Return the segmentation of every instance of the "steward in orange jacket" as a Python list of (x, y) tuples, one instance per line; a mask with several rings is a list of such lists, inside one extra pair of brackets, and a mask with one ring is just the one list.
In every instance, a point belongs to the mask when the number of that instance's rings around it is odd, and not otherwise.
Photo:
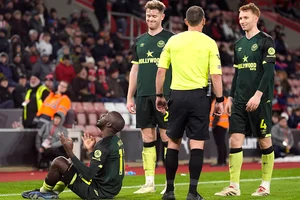
[(68, 83), (64, 81), (61, 81), (58, 86), (58, 90), (54, 93), (52, 91), (44, 101), (42, 106), (41, 107), (37, 112), (38, 122), (37, 128), (39, 128), (45, 123), (49, 123), (53, 118), (55, 113), (59, 113), (60, 114), (62, 118), (62, 122), (61, 123), (63, 124), (68, 111), (70, 110), (71, 106), (71, 102), (69, 98), (65, 93), (66, 93), (68, 87)]

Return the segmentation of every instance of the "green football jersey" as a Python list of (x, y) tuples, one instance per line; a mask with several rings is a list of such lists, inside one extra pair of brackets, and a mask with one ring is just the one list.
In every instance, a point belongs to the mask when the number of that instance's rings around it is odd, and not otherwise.
[[(151, 96), (156, 94), (156, 75), (158, 67), (157, 67), (162, 50), (170, 37), (174, 34), (170, 32), (163, 29), (161, 32), (154, 36), (152, 36), (146, 33), (138, 37), (135, 42), (133, 49), (133, 58), (132, 63), (139, 65), (137, 81), (137, 96)], [(167, 70), (164, 86), (164, 95), (170, 95), (171, 73), (171, 67), (170, 70)]]
[[(250, 39), (248, 39), (244, 36), (235, 43), (234, 50), (234, 66), (236, 69), (235, 76), (232, 82), (236, 81), (233, 85), (232, 90), (230, 96), (234, 97), (235, 102), (240, 103), (247, 103), (249, 100), (255, 93), (262, 84), (266, 84), (261, 101), (265, 102), (273, 99), (274, 85), (274, 68), (276, 57), (274, 43), (272, 37), (263, 32), (260, 32), (254, 36)], [(263, 76), (268, 76), (272, 78), (268, 82), (264, 83), (263, 80), (264, 80)], [(266, 69), (268, 71), (267, 74), (265, 73)], [(268, 67), (268, 70), (265, 68)], [(270, 66), (272, 69), (270, 70)]]
[(102, 169), (99, 172), (93, 179), (93, 180), (98, 186), (103, 194), (107, 196), (114, 196), (118, 194), (121, 189), (124, 176), (124, 151), (123, 144), (119, 137), (115, 135), (116, 136), (106, 137), (104, 138), (96, 144), (95, 149), (91, 162), (97, 162), (97, 159), (100, 165), (98, 167)]

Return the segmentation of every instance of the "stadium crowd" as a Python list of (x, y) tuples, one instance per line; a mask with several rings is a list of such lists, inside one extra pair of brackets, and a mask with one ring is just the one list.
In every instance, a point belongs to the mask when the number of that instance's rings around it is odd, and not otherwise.
[[(68, 85), (67, 95), (72, 102), (125, 102), (128, 89), (128, 75), (131, 68), (132, 52), (125, 47), (122, 35), (127, 34), (128, 21), (124, 18), (116, 17), (117, 32), (111, 32), (105, 28), (107, 13), (106, 5), (107, 1), (95, 1), (94, 5), (97, 18), (100, 26), (99, 30), (95, 29), (85, 10), (75, 11), (68, 17), (60, 17), (55, 8), (47, 8), (42, 0), (0, 0), (0, 89), (1, 93), (0, 102), (0, 108), (23, 108), (26, 92), (36, 86), (33, 79), (38, 79), (38, 83), (43, 84), (51, 91), (56, 91), (60, 81), (65, 81)], [(203, 31), (218, 42), (223, 72), (223, 78), (225, 93), (229, 92), (234, 71), (233, 66), (233, 44), (243, 34), (237, 22), (237, 12), (230, 11), (225, 0), (208, 1), (204, 0), (197, 1), (191, 0), (184, 1), (174, 0), (163, 0), (167, 7), (165, 25), (170, 21), (169, 25), (173, 32), (177, 33), (187, 29), (183, 23), (183, 16), (189, 6), (196, 5), (202, 6), (206, 13), (206, 25)], [(276, 46), (275, 85), (273, 107), (275, 117), (284, 112), (288, 114), (288, 123), (291, 128), (299, 128), (300, 116), (299, 110), (300, 100), (300, 49), (290, 49), (285, 40), (286, 38), (283, 27), (278, 25), (272, 30), (266, 30), (265, 22), (261, 20), (258, 27), (273, 36)], [(130, 13), (142, 17), (144, 12), (143, 5), (146, 1), (127, 0), (123, 1), (111, 1), (112, 11)], [(278, 4), (275, 10), (280, 13), (284, 12), (299, 20), (299, 3), (296, 1), (288, 5), (288, 10), (284, 9), (286, 5)], [(104, 16), (100, 16), (97, 10), (103, 10)]]

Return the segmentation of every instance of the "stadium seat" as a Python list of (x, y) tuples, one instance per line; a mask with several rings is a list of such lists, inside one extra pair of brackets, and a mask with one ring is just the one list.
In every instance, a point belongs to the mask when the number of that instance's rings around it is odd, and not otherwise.
[(88, 113), (89, 126), (90, 125), (96, 125), (97, 123), (98, 117), (96, 113)]
[(94, 104), (94, 108), (97, 113), (102, 114), (107, 112), (107, 110), (105, 108), (103, 103), (101, 102), (95, 102)]
[(94, 136), (97, 136), (98, 135), (100, 131), (96, 126), (92, 125), (86, 125), (85, 127), (85, 131), (90, 134)]
[(104, 106), (106, 110), (111, 111), (116, 111), (115, 103), (111, 102), (104, 102)]
[(120, 113), (128, 113), (127, 107), (126, 107), (125, 103), (123, 103), (119, 102), (121, 103), (115, 103), (116, 111)]
[(78, 113), (77, 116), (77, 125), (86, 125), (87, 123), (86, 117), (85, 113)]
[(84, 111), (87, 113), (95, 113), (96, 112), (94, 107), (93, 103), (89, 102), (84, 102), (82, 103)]
[(84, 111), (83, 106), (81, 102), (72, 102), (72, 111), (73, 109), (75, 113), (83, 113)]

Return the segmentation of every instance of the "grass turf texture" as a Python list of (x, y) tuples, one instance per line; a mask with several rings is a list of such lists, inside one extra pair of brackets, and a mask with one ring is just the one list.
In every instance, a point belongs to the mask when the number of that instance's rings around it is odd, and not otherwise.
[[(200, 183), (198, 186), (198, 191), (206, 200), (229, 199), (242, 199), (247, 200), (251, 199), (278, 200), (291, 200), (300, 199), (299, 186), (300, 180), (299, 173), (299, 169), (284, 169), (282, 170), (274, 170), (273, 175), (274, 179), (271, 184), (271, 195), (267, 197), (252, 197), (251, 194), (256, 190), (260, 183), (260, 179), (261, 175), (260, 171), (254, 170), (255, 171), (246, 170), (242, 171), (241, 176), (241, 183), (240, 185), (242, 193), (240, 197), (218, 197), (214, 196), (214, 193), (219, 191), (224, 187), (228, 186), (228, 182), (229, 176), (228, 172), (206, 172), (201, 175)], [(124, 180), (123, 187), (119, 195), (114, 199), (121, 200), (143, 199), (152, 200), (162, 199), (160, 193), (164, 187), (164, 183), (165, 175), (156, 175), (156, 193), (144, 194), (133, 194), (144, 182), (144, 176), (126, 176)], [(23, 199), (20, 195), (22, 191), (30, 190), (41, 187), (42, 181), (23, 181), (21, 182), (16, 182), (0, 183), (0, 199), (8, 199), (12, 200), (19, 199)], [(175, 182), (175, 191), (176, 199), (185, 199), (187, 194), (188, 189), (189, 175), (184, 176), (177, 174)], [(60, 199), (80, 199), (75, 194), (68, 189), (60, 195)], [(287, 179), (282, 179), (282, 177), (290, 177)]]

